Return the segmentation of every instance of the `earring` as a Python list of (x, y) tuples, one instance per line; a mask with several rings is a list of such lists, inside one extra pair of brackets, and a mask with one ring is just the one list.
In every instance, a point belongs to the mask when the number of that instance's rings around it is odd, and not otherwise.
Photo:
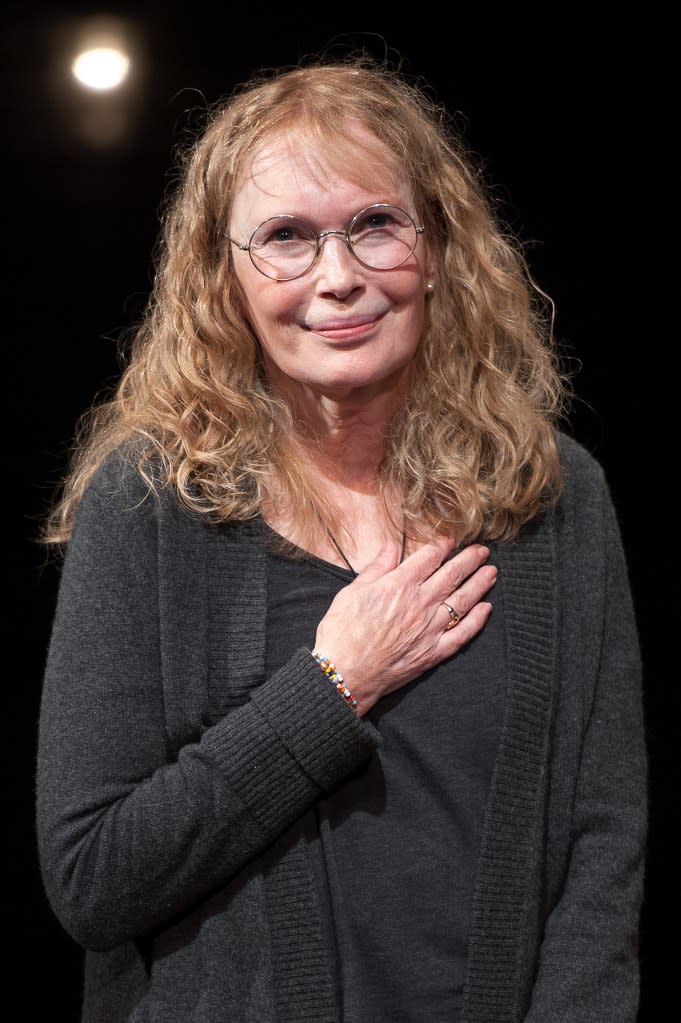
[(426, 283), (426, 290), (431, 293), (434, 289), (434, 283), (431, 281)]

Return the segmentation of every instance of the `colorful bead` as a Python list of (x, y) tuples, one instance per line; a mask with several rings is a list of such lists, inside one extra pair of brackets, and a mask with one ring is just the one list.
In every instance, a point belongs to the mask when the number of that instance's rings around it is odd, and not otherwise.
[(345, 685), (345, 681), (343, 675), (335, 669), (336, 667), (327, 655), (323, 655), (313, 652), (312, 655), (328, 679), (353, 710), (357, 708), (358, 703), (357, 699), (353, 697), (350, 691)]

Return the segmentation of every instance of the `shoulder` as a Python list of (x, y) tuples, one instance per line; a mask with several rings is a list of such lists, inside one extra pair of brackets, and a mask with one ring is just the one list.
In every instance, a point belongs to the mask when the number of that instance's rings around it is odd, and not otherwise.
[(598, 563), (614, 542), (618, 546), (621, 542), (619, 519), (605, 469), (595, 455), (573, 437), (565, 433), (559, 433), (558, 440), (562, 473), (562, 493), (555, 509), (554, 524), (558, 537), (574, 552), (576, 548), (581, 554), (589, 552), (589, 556)]
[(569, 486), (602, 486), (605, 481), (603, 467), (594, 455), (581, 443), (565, 432), (557, 431), (557, 442), (564, 483)]
[(86, 493), (87, 497), (108, 501), (125, 503), (130, 501), (137, 502), (151, 496), (158, 488), (149, 483), (158, 476), (158, 466), (150, 459), (148, 471), (142, 469), (144, 450), (138, 444), (126, 443), (117, 447), (107, 454), (90, 480)]
[(158, 461), (153, 458), (142, 459), (143, 451), (139, 444), (125, 443), (107, 454), (88, 483), (77, 511), (70, 544), (96, 543), (107, 549), (115, 545), (134, 546), (136, 542), (146, 545), (158, 530), (159, 522), (182, 514), (182, 507), (173, 489), (163, 484)]
[(85, 493), (77, 519), (98, 518), (100, 529), (119, 530), (123, 538), (132, 539), (135, 534), (158, 534), (169, 547), (186, 541), (194, 546), (210, 541), (208, 537), (217, 537), (219, 543), (230, 541), (233, 545), (259, 536), (260, 521), (248, 522), (237, 521), (218, 523), (208, 515), (190, 507), (181, 498), (175, 485), (167, 482), (160, 457), (135, 443), (121, 445), (107, 455), (92, 478)]
[(582, 517), (602, 513), (604, 507), (611, 506), (612, 502), (608, 480), (603, 466), (594, 454), (572, 436), (564, 432), (559, 432), (557, 436), (558, 448), (561, 466), (562, 492), (559, 507), (565, 515)]
[(105, 509), (108, 514), (140, 518), (155, 518), (187, 513), (187, 509), (182, 503), (174, 486), (167, 484), (160, 457), (142, 441), (127, 441), (106, 454), (90, 481), (83, 497), (83, 510), (92, 505)]

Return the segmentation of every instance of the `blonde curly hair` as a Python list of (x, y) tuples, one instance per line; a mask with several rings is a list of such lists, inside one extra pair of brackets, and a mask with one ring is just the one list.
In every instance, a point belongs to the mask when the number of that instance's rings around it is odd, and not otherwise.
[[(567, 384), (553, 343), (551, 303), (532, 281), (519, 243), (498, 223), (483, 179), (444, 107), (400, 71), (361, 55), (343, 60), (318, 59), (297, 66), (260, 73), (211, 110), (200, 136), (180, 153), (180, 180), (166, 207), (157, 253), (155, 282), (144, 318), (134, 333), (126, 365), (111, 397), (92, 406), (78, 425), (68, 473), (45, 525), (43, 541), (57, 545), (68, 542), (80, 498), (106, 455), (125, 446), (152, 490), (170, 486), (186, 506), (219, 522), (251, 519), (261, 514), (273, 481), (295, 510), (302, 536), (315, 536), (321, 520), (337, 526), (337, 510), (318, 492), (292, 440), (296, 428), (288, 407), (269, 390), (258, 342), (245, 314), (226, 239), (233, 199), (262, 143), (293, 133), (331, 168), (386, 181), (386, 175), (410, 185), (436, 271), (408, 399), (389, 431), (379, 485), (399, 498), (409, 530), (415, 534), (453, 533), (463, 540), (511, 539), (561, 489), (555, 427), (566, 406)], [(378, 142), (359, 141), (344, 130), (349, 121), (361, 124)]]

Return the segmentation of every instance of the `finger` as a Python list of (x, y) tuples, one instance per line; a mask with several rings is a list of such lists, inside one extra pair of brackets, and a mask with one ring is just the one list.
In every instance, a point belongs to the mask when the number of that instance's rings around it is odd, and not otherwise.
[(422, 546), (405, 558), (402, 564), (398, 566), (400, 574), (407, 577), (418, 583), (430, 578), (442, 565), (446, 558), (455, 549), (457, 541), (449, 537), (438, 537)]
[(372, 562), (368, 563), (358, 575), (357, 580), (371, 583), (393, 569), (399, 569), (402, 574), (413, 577), (416, 582), (427, 578), (440, 567), (444, 559), (456, 547), (456, 541), (447, 537), (437, 537), (402, 560), (402, 545), (392, 541), (387, 541)]
[(474, 605), (468, 613), (462, 617), (457, 625), (450, 629), (443, 627), (438, 646), (443, 658), (450, 656), (458, 651), (475, 637), (481, 630), (487, 621), (492, 611), (493, 607), (491, 603), (486, 601), (480, 601)]
[(377, 554), (356, 576), (355, 583), (369, 583), (375, 581), (394, 569), (399, 565), (402, 551), (401, 545), (391, 540), (385, 543), (379, 550)]
[[(498, 572), (495, 565), (483, 565), (459, 587), (441, 601), (438, 610), (438, 621), (443, 621), (443, 627), (447, 632), (458, 626), (463, 618), (487, 595), (496, 582)], [(444, 611), (448, 614), (448, 619), (444, 619)]]
[(464, 615), (464, 611), (456, 608), (453, 604), (442, 600), (441, 605), (446, 611), (448, 615), (448, 619), (444, 626), (444, 631), (449, 631), (458, 625)]
[(484, 565), (489, 556), (489, 548), (480, 544), (471, 544), (454, 557), (444, 562), (421, 586), (421, 590), (426, 599), (436, 604), (445, 599), (462, 585), (464, 581)]

